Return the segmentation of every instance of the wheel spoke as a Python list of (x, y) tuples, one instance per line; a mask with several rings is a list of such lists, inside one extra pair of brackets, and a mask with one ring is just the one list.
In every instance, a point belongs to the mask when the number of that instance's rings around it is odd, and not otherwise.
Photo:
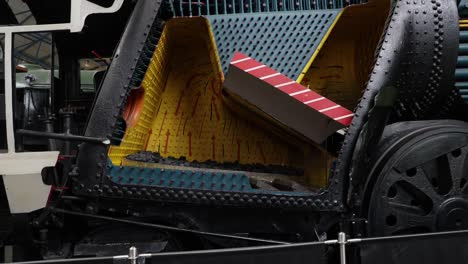
[(447, 155), (443, 155), (436, 158), (422, 165), (421, 167), (425, 174), (428, 180), (431, 184), (435, 191), (440, 195), (444, 195), (449, 193), (453, 190), (454, 182), (450, 173), (450, 164), (449, 157), (450, 153)]
[(407, 182), (417, 189), (432, 201), (432, 205), (434, 206), (438, 205), (443, 202), (443, 197), (440, 196), (436, 191), (431, 183), (428, 179), (426, 175), (420, 170), (418, 170), (418, 171), (414, 177), (406, 177), (403, 181)]
[(463, 193), (463, 189), (466, 189), (466, 176), (467, 172), (463, 170), (465, 170), (465, 164), (467, 157), (468, 151), (467, 147), (466, 147), (453, 151), (447, 155), (448, 160), (449, 164), (449, 171), (453, 184), (452, 191), (451, 189), (450, 195), (455, 195)]
[(393, 185), (396, 182), (402, 179), (403, 175), (402, 177), (401, 173), (394, 168), (391, 170), (390, 170), (386, 178), (385, 184), (387, 184), (389, 186)]
[(432, 229), (434, 219), (432, 214), (426, 215), (422, 215), (414, 214), (406, 212), (399, 210), (395, 210), (388, 214), (385, 219), (386, 225), (386, 231), (387, 235), (394, 234), (405, 234), (412, 233), (416, 231), (433, 231)]
[(393, 209), (397, 211), (399, 211), (413, 214), (418, 215), (422, 215), (425, 213), (424, 210), (417, 206), (404, 203), (389, 201), (388, 200), (388, 205)]

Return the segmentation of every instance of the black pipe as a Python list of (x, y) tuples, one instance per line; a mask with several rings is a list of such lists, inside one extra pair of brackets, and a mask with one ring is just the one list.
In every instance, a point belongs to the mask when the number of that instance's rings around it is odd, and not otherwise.
[[(71, 122), (72, 114), (74, 114), (70, 111), (64, 110), (65, 111), (61, 111), (63, 127), (63, 131), (64, 135), (68, 136), (71, 135)], [(68, 142), (65, 142), (63, 152), (64, 155), (71, 155), (71, 146), (70, 141), (66, 141)]]
[[(44, 121), (44, 123), (46, 128), (46, 132), (51, 133), (55, 132), (54, 131), (54, 128), (53, 119), (49, 113), (47, 117)], [(48, 150), (51, 151), (56, 151), (57, 149), (56, 143), (54, 139), (49, 139), (48, 142)]]
[(84, 142), (94, 144), (99, 144), (108, 145), (110, 144), (110, 140), (106, 138), (98, 138), (68, 134), (56, 133), (37, 131), (21, 129), (17, 130), (16, 129), (16, 133), (20, 135), (25, 136), (43, 138), (55, 139), (67, 141)]

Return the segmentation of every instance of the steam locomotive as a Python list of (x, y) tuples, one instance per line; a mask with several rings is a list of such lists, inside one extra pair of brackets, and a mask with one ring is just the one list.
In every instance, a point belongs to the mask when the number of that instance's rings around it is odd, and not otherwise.
[[(0, 146), (1, 201), (0, 238), (3, 246), (13, 246), (15, 260), (117, 255), (125, 253), (129, 244), (136, 244), (141, 252), (160, 252), (196, 250), (317, 241), (332, 238), (342, 229), (354, 237), (399, 235), (468, 228), (467, 139), (468, 132), (464, 96), (468, 88), (468, 24), (465, 19), (467, 2), (451, 0), (288, 1), (280, 0), (217, 0), (211, 1), (139, 0), (122, 2), (117, 12), (90, 16), (81, 32), (53, 31), (50, 46), (54, 57), (48, 70), (13, 62), (17, 72), (5, 72), (16, 79), (11, 95), (3, 86), (0, 92)], [(39, 26), (66, 23), (73, 5), (68, 1), (25, 1)], [(1, 24), (10, 26), (19, 23), (9, 3), (0, 0)], [(114, 1), (83, 1), (111, 9)]]

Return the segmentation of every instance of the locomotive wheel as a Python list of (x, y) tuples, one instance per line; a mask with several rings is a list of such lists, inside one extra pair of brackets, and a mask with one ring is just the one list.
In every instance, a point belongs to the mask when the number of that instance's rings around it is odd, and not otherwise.
[(417, 122), (404, 122), (391, 125), (386, 128), (375, 155), (376, 159), (367, 182), (364, 194), (362, 207), (364, 216), (369, 220), (369, 235), (395, 235), (463, 229), (468, 229), (468, 135), (468, 124), (457, 121), (421, 121)]

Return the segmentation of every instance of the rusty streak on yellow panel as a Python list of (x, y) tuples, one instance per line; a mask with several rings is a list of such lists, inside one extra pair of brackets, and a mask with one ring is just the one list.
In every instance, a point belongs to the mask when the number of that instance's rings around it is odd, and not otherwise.
[(328, 37), (324, 39), (325, 43), (311, 64), (310, 68), (303, 70), (306, 72), (300, 82), (311, 89), (349, 109), (354, 109), (360, 97), (373, 65), (375, 51), (384, 28), (385, 23), (389, 10), (389, 1), (376, 0), (372, 0), (365, 4), (350, 6), (344, 9), (340, 18), (336, 23)]
[(159, 111), (153, 120), (152, 131), (146, 150), (158, 152), (165, 157), (171, 156), (177, 158), (184, 156), (190, 161), (199, 161), (214, 160), (220, 162), (233, 162), (237, 160), (241, 163), (288, 164), (288, 145), (270, 136), (264, 131), (245, 121), (238, 118), (223, 105), (221, 91), (223, 78), (220, 65), (207, 20), (203, 18), (176, 18), (168, 22), (165, 32), (169, 42), (170, 51), (164, 55), (170, 57), (169, 71)]
[(223, 77), (219, 60), (208, 20), (202, 17), (174, 18), (167, 22), (160, 41), (152, 59), (141, 88), (144, 92), (141, 110), (137, 110), (138, 100), (129, 100), (128, 108), (138, 112), (127, 116), (127, 129), (121, 145), (110, 147), (109, 156), (113, 164), (120, 165), (126, 156), (144, 150), (158, 152), (164, 157), (186, 157), (188, 161), (202, 161), (213, 160), (219, 162), (238, 162), (246, 164), (285, 165), (304, 168), (306, 175), (303, 182), (314, 186), (323, 187), (326, 183), (330, 159), (327, 154), (322, 153), (310, 145), (289, 142), (260, 125), (235, 113), (225, 103), (221, 92)]

